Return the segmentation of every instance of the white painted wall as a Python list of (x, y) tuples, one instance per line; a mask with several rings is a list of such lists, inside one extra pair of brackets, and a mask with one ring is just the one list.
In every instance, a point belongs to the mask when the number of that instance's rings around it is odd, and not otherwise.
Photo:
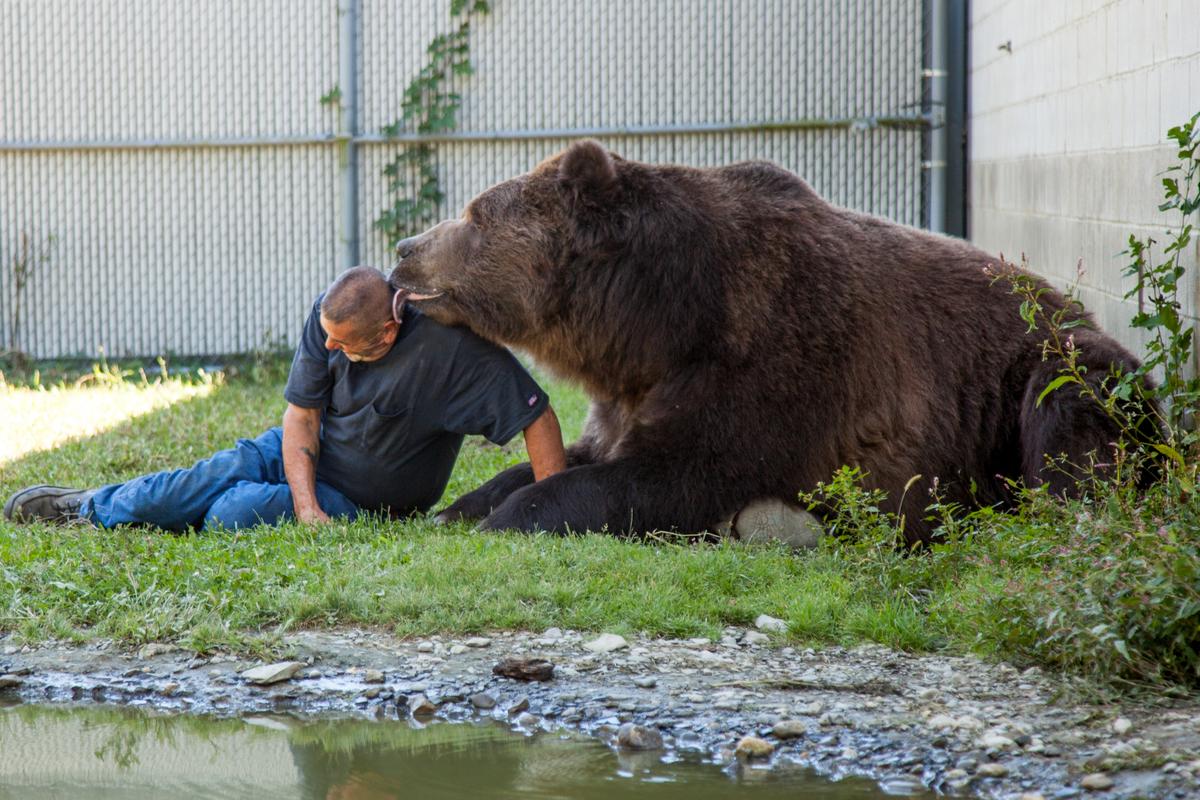
[[(1156, 211), (1162, 201), (1160, 172), (1173, 163), (1173, 149), (1167, 144), (1166, 131), (1200, 110), (1200, 0), (970, 0), (970, 239), (984, 248), (1016, 261), (1024, 252), (1032, 268), (1061, 286), (1074, 280), (1080, 259), (1085, 270), (1080, 287), (1082, 298), (1106, 329), (1134, 349), (1141, 343), (1127, 324), (1137, 302), (1122, 300), (1133, 280), (1121, 276), (1128, 259), (1121, 255), (1130, 233), (1162, 239), (1166, 225), (1178, 219)], [(1200, 300), (1196, 271), (1200, 241), (1194, 241), (1188, 257), (1191, 276), (1185, 288), (1187, 312), (1195, 319)]]

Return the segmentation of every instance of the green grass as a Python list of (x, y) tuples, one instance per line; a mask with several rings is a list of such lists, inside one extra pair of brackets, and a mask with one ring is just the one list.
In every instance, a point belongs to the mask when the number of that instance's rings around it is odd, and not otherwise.
[[(297, 525), (176, 535), (136, 528), (106, 530), (0, 523), (0, 630), (27, 640), (113, 638), (128, 644), (167, 639), (201, 650), (217, 647), (262, 648), (279, 632), (306, 627), (373, 625), (404, 635), (561, 627), (680, 637), (717, 636), (726, 625), (749, 625), (763, 612), (787, 620), (791, 631), (780, 640), (800, 644), (879, 642), (905, 651), (975, 651), (1023, 665), (1035, 663), (1107, 680), (1195, 684), (1200, 673), (1200, 555), (1195, 537), (1200, 515), (1195, 499), (1154, 495), (1138, 500), (1116, 490), (1097, 499), (1065, 505), (1036, 494), (1017, 512), (943, 516), (946, 543), (914, 556), (897, 549), (894, 522), (872, 511), (878, 499), (861, 492), (848, 473), (830, 486), (846, 511), (831, 524), (842, 537), (801, 555), (780, 548), (670, 540), (639, 542), (595, 534), (570, 536), (477, 533), (466, 526), (438, 527), (421, 518), (401, 523), (372, 518), (317, 527)], [(43, 419), (55, 416), (45, 404), (112, 409), (113, 393), (153, 393), (175, 401), (120, 421), (116, 426), (14, 458), (0, 456), (0, 494), (40, 481), (90, 487), (192, 462), (280, 420), (283, 368), (277, 366), (218, 376), (64, 384), (56, 391), (0, 384), (0, 409), (11, 432), (40, 436), (15, 410), (36, 407)], [(465, 444), (442, 506), (524, 456), (519, 438), (502, 449), (475, 438)], [(568, 440), (578, 436), (587, 408), (579, 391), (545, 380)], [(31, 404), (28, 391), (44, 393)]]
[[(136, 528), (102, 531), (0, 522), (0, 628), (30, 639), (111, 637), (130, 643), (175, 638), (198, 648), (241, 642), (247, 634), (305, 626), (378, 625), (406, 635), (557, 626), (674, 636), (717, 636), (725, 624), (747, 625), (763, 612), (794, 621), (794, 640), (853, 642), (867, 637), (905, 648), (927, 648), (937, 643), (904, 611), (866, 597), (830, 557), (795, 557), (782, 549), (623, 541), (604, 535), (556, 536), (476, 533), (465, 526), (437, 527), (422, 519), (400, 523), (370, 519), (321, 527), (297, 526), (176, 535)], [(126, 420), (108, 430), (0, 463), (0, 494), (37, 482), (90, 486), (119, 481), (152, 470), (183, 466), (277, 422), (283, 410), (280, 369), (262, 379), (208, 380), (208, 391)], [(96, 382), (54, 391), (12, 387), (0, 390), (0, 404), (15, 431), (24, 426), (12, 417), (22, 392), (41, 391), (40, 414), (54, 416), (45, 406), (85, 393), (96, 407), (109, 406), (113, 392), (171, 393), (171, 383), (188, 384), (188, 378), (144, 383)], [(475, 437), (467, 440), (442, 504), (524, 457), (519, 437), (502, 449)], [(572, 388), (546, 380), (568, 441), (578, 436), (586, 411), (586, 398)]]

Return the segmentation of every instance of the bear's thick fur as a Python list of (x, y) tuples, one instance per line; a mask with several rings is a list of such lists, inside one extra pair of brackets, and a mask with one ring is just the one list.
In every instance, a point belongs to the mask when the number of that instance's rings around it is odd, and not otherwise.
[[(708, 531), (756, 498), (773, 497), (791, 502), (845, 464), (862, 468), (867, 486), (885, 489), (893, 511), (902, 512), (911, 542), (930, 537), (923, 512), (935, 477), (942, 500), (967, 505), (1004, 503), (1007, 477), (1070, 492), (1073, 476), (1046, 467), (1046, 454), (1063, 454), (1076, 466), (1109, 458), (1119, 430), (1078, 389), (1062, 388), (1035, 403), (1060, 366), (1042, 359), (1043, 331), (1028, 333), (1009, 280), (996, 278), (999, 260), (967, 243), (829, 205), (796, 176), (770, 163), (749, 162), (708, 169), (624, 161), (595, 142), (582, 140), (523, 175), (497, 185), (472, 200), (463, 215), (401, 243), (392, 279), (427, 314), (443, 323), (467, 325), (486, 338), (527, 352), (552, 372), (581, 383), (593, 401), (585, 432), (569, 450), (569, 469), (535, 485), (527, 464), (506, 471), (446, 509), (448, 517), (485, 517), (485, 528), (615, 531)], [(1136, 367), (1135, 357), (1088, 322), (1071, 333), (1092, 379)], [(1064, 306), (1063, 296), (1050, 290), (1040, 298), (1048, 313)]]

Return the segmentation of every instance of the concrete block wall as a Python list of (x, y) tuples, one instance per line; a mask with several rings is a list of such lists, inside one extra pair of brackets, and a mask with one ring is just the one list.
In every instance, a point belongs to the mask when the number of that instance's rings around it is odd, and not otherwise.
[[(1121, 254), (1131, 233), (1163, 240), (1167, 224), (1176, 225), (1179, 218), (1156, 210), (1162, 199), (1161, 172), (1174, 163), (1174, 149), (1167, 144), (1166, 131), (1200, 111), (1200, 0), (971, 0), (969, 42), (969, 207), (969, 238), (979, 246), (1018, 262), (1024, 253), (1031, 268), (1061, 287), (1074, 281), (1081, 266), (1080, 297), (1105, 329), (1137, 352), (1144, 342), (1127, 324), (1138, 303), (1122, 299), (1134, 281), (1121, 275), (1129, 259)], [(1196, 276), (1200, 236), (1187, 253), (1189, 277), (1184, 287), (1185, 311), (1194, 321), (1200, 308), (1200, 283)]]

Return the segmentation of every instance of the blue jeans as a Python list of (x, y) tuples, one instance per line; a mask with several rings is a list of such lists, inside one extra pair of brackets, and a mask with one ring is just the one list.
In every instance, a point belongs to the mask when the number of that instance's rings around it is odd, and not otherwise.
[[(167, 530), (180, 531), (190, 527), (214, 528), (222, 526), (228, 529), (250, 527), (260, 524), (272, 525), (293, 519), (293, 500), (283, 469), (281, 428), (274, 427), (253, 440), (239, 439), (233, 448), (221, 451), (189, 468), (148, 474), (123, 483), (102, 487), (81, 507), (81, 515), (106, 528), (128, 523), (150, 524)], [(316, 487), (317, 499), (323, 511), (331, 516), (356, 517), (359, 509), (337, 489), (318, 480)]]

